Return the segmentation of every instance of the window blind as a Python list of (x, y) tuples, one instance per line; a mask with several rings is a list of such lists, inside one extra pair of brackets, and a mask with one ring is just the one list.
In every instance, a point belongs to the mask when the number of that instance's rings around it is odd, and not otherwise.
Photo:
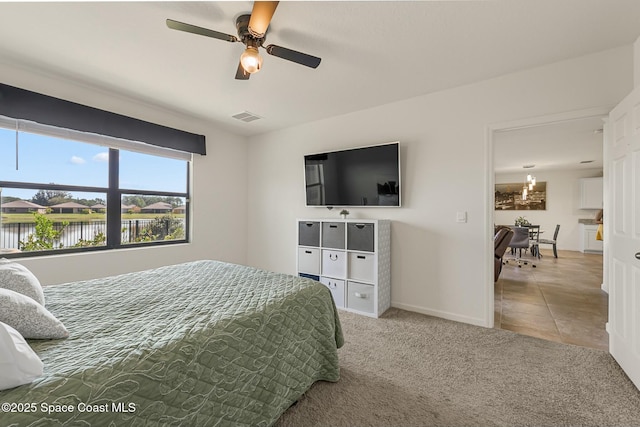
[[(70, 132), (66, 135), (74, 135), (73, 140), (89, 133), (86, 138), (96, 141), (101, 137), (108, 137), (131, 144), (138, 143), (186, 153), (206, 154), (205, 136), (156, 124), (60, 99), (3, 84), (0, 84), (0, 116), (14, 120), (9, 128), (15, 129), (15, 119), (22, 125), (29, 127), (39, 133), (46, 132)], [(101, 143), (100, 145), (114, 146)], [(91, 142), (87, 140), (80, 141)]]
[(0, 116), (0, 128), (4, 128), (18, 132), (27, 132), (57, 138), (77, 141), (106, 147), (119, 149), (154, 155), (188, 161), (192, 160), (192, 153), (156, 146), (137, 141), (133, 141), (85, 132), (51, 126), (29, 121)]

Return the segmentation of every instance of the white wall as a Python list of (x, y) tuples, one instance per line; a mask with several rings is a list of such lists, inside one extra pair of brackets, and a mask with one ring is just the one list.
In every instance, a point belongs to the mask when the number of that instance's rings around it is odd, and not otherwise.
[[(485, 140), (489, 124), (614, 104), (630, 91), (633, 84), (633, 52), (632, 45), (505, 76), (499, 78), (307, 124), (252, 138), (249, 145), (248, 264), (282, 272), (295, 273), (296, 218), (338, 217), (338, 211), (329, 211), (323, 208), (304, 208), (303, 155), (329, 149), (344, 148), (400, 140), (401, 144), (403, 207), (398, 209), (388, 208), (351, 209), (352, 217), (369, 218), (387, 218), (392, 220), (392, 305), (461, 321), (488, 326), (493, 323), (487, 289), (492, 289), (493, 263), (489, 257), (490, 240), (489, 227), (493, 220), (489, 207), (493, 191), (489, 189), (486, 166), (490, 151)], [(456, 223), (456, 211), (467, 211), (468, 223)]]
[(634, 46), (634, 87), (636, 87), (640, 86), (640, 36), (635, 42), (633, 46)]
[[(602, 176), (602, 169), (589, 169), (587, 170), (559, 170), (537, 171), (535, 174), (537, 182), (546, 182), (547, 189), (546, 210), (534, 211), (495, 211), (494, 218), (495, 224), (513, 225), (516, 217), (523, 216), (533, 224), (539, 224), (544, 232), (541, 238), (552, 238), (556, 224), (561, 224), (557, 245), (558, 249), (580, 251), (580, 237), (578, 219), (585, 218), (594, 219), (597, 210), (591, 210), (579, 209), (580, 200), (579, 183), (579, 178)], [(522, 182), (525, 172), (514, 174), (496, 174), (495, 183), (515, 183)], [(542, 249), (550, 249), (549, 245)]]
[(192, 243), (148, 248), (139, 248), (46, 257), (20, 258), (20, 262), (33, 271), (43, 284), (59, 283), (117, 274), (197, 259), (216, 259), (238, 263), (246, 263), (247, 179), (246, 159), (247, 155), (247, 139), (221, 131), (210, 125), (178, 114), (106, 92), (90, 88), (35, 71), (0, 62), (0, 73), (3, 83), (171, 127), (206, 135), (207, 156), (194, 155), (192, 184)]

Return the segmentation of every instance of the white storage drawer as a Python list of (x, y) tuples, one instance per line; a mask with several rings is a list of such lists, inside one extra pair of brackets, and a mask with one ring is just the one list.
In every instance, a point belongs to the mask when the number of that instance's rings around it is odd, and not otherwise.
[(369, 313), (374, 313), (374, 295), (375, 287), (372, 285), (349, 281), (347, 283), (347, 308)]
[(345, 284), (344, 280), (340, 280), (326, 277), (321, 277), (319, 281), (329, 288), (332, 294), (335, 303), (337, 307), (345, 307)]
[(346, 278), (346, 252), (342, 251), (326, 250), (322, 250), (322, 276), (328, 276), (336, 278)]
[(354, 280), (372, 283), (375, 281), (375, 255), (372, 253), (349, 253), (348, 258), (349, 269), (348, 278)]
[(320, 249), (314, 248), (298, 248), (298, 272), (303, 273), (315, 275), (320, 275)]

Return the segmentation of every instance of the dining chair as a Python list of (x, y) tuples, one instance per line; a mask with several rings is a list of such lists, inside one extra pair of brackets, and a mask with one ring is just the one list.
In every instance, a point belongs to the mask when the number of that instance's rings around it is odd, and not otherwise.
[(530, 246), (531, 254), (535, 256), (540, 259), (539, 245), (540, 239), (540, 225), (528, 225), (529, 231)]
[(557, 237), (559, 232), (560, 226), (560, 224), (557, 224), (553, 235), (553, 239), (539, 239), (538, 243), (538, 247), (541, 244), (548, 244), (552, 245), (554, 257), (558, 259), (556, 244), (557, 246)]

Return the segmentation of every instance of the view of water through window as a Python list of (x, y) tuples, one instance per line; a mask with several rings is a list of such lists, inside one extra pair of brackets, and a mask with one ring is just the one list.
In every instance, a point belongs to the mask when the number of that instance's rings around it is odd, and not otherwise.
[[(119, 187), (109, 189), (109, 147), (51, 137), (20, 131), (16, 139), (16, 130), (0, 128), (0, 254), (107, 246), (108, 230), (118, 230), (120, 235), (117, 246), (130, 244), (186, 239), (186, 204), (188, 161), (124, 150), (117, 150)], [(118, 209), (118, 226), (107, 227), (107, 209)], [(120, 206), (108, 206), (109, 191), (119, 194)], [(126, 189), (127, 195), (119, 190)]]

